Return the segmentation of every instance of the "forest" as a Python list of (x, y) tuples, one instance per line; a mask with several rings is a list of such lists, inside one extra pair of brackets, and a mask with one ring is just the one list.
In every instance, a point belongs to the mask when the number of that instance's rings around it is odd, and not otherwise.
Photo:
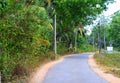
[[(92, 38), (93, 32), (90, 36), (86, 34), (88, 30), (84, 28), (85, 26), (93, 24), (93, 22), (97, 17), (97, 16), (103, 12), (103, 10), (107, 10), (107, 5), (114, 2), (114, 0), (0, 0), (0, 71), (1, 75), (2, 83), (6, 83), (10, 82), (13, 83), (17, 83), (16, 80), (22, 78), (28, 77), (33, 70), (39, 65), (49, 61), (52, 60), (56, 59), (56, 56), (62, 56), (66, 54), (76, 53), (87, 52), (95, 51), (97, 47), (93, 49), (93, 45)], [(116, 49), (120, 50), (120, 46), (119, 44), (120, 38), (120, 34), (119, 30), (120, 22), (119, 17), (120, 19), (120, 13), (118, 10), (112, 17), (113, 19), (106, 26), (100, 25), (102, 31), (102, 29), (106, 29), (106, 44), (108, 45), (110, 40), (111, 42), (112, 40), (114, 47), (115, 45)], [(54, 17), (56, 14), (56, 26), (57, 30), (56, 34), (57, 48), (57, 54), (54, 53), (54, 21), (55, 21)], [(97, 43), (97, 32), (98, 26), (96, 26), (92, 29), (94, 30), (94, 34), (96, 34), (95, 40)], [(101, 39), (102, 39), (104, 35), (103, 35), (101, 30)], [(101, 48), (105, 48), (103, 44), (101, 44)], [(87, 42), (89, 39), (89, 43)]]

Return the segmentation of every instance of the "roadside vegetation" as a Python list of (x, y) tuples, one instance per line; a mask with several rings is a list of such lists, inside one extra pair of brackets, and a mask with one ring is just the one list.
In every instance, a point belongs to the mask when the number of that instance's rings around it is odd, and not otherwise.
[[(110, 18), (103, 16), (101, 16), (101, 25), (100, 26), (96, 25), (96, 27), (95, 25), (92, 31), (92, 33), (89, 38), (89, 42), (90, 42), (92, 46), (93, 42), (92, 44), (93, 40), (93, 35), (94, 37), (94, 46), (97, 46), (98, 44), (98, 31), (100, 32), (100, 41), (101, 41), (100, 44), (102, 46), (99, 46), (103, 49), (105, 49), (108, 45), (109, 47), (111, 42), (112, 45), (110, 46), (113, 46), (114, 50), (119, 51), (120, 51), (120, 42), (119, 44), (120, 40), (120, 10), (111, 15), (112, 20), (111, 18), (111, 20), (110, 19)], [(98, 29), (99, 26), (100, 27), (100, 31)], [(110, 20), (109, 22), (108, 20), (109, 20)], [(103, 18), (105, 19), (102, 19)]]
[(100, 65), (105, 69), (106, 73), (110, 73), (118, 77), (120, 77), (120, 63), (119, 65), (120, 61), (120, 53), (114, 53), (110, 54), (104, 53), (100, 53), (102, 54), (95, 54), (95, 56), (94, 57), (98, 64)]
[[(100, 45), (101, 49), (106, 49), (104, 48), (108, 47), (112, 46), (114, 51), (113, 53), (109, 54), (107, 53), (95, 54), (95, 57), (94, 57), (96, 60), (98, 64), (99, 64), (105, 68), (106, 72), (114, 74), (116, 76), (120, 77), (120, 53), (119, 54), (120, 48), (120, 10), (116, 12), (112, 15), (110, 16), (112, 17), (111, 21), (108, 21), (109, 19), (104, 17), (104, 19), (102, 19), (100, 27), (100, 35), (101, 43), (100, 41), (101, 47)], [(98, 43), (98, 25), (96, 25), (93, 29), (93, 31), (89, 38), (90, 38), (91, 45), (92, 43), (92, 38), (94, 35), (94, 42), (95, 42), (94, 46), (98, 46), (97, 43), (98, 45), (97, 41)], [(104, 38), (105, 36), (105, 40), (104, 42)], [(111, 46), (110, 44), (111, 42)]]
[(101, 13), (103, 10), (107, 9), (106, 4), (113, 2), (115, 0), (101, 0), (103, 1), (95, 0), (91, 0), (93, 1), (87, 0), (0, 0), (0, 70), (2, 81), (2, 83), (9, 83), (7, 82), (15, 83), (19, 83), (15, 80), (21, 80), (19, 79), (25, 77), (23, 78), (29, 77), (31, 72), (37, 67), (41, 64), (41, 65), (49, 61), (57, 59), (56, 58), (56, 56), (53, 51), (54, 41), (53, 37), (54, 35), (53, 20), (55, 13), (57, 16), (57, 47), (58, 55), (62, 55), (72, 53), (79, 53), (84, 52), (93, 51), (93, 47), (87, 43), (86, 42), (87, 40), (86, 31), (83, 26), (89, 25), (96, 19), (97, 15)]

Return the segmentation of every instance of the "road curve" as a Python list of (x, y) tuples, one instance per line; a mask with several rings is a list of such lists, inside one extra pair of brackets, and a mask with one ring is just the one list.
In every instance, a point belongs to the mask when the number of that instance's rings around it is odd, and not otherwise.
[(63, 61), (54, 65), (48, 72), (42, 83), (109, 83), (103, 79), (97, 75), (97, 74), (93, 72), (91, 68), (89, 67), (88, 62), (88, 56), (92, 54), (87, 53), (89, 54), (75, 54), (71, 56), (66, 57)]

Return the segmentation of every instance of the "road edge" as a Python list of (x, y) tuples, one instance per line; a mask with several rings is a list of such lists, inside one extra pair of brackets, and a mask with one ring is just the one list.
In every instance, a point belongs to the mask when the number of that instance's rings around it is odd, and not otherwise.
[(31, 75), (29, 83), (42, 83), (42, 82), (44, 79), (50, 68), (56, 64), (62, 61), (63, 59), (62, 57), (61, 59), (54, 61), (49, 62), (44, 65), (43, 66), (38, 68), (36, 72)]
[(120, 78), (116, 77), (111, 74), (105, 73), (106, 72), (101, 69), (100, 70), (100, 66), (96, 64), (96, 62), (94, 58), (94, 54), (93, 54), (91, 55), (90, 55), (88, 59), (88, 63), (91, 69), (96, 73), (102, 78), (109, 82), (110, 83), (120, 83)]
[(63, 61), (65, 57), (72, 56), (74, 54), (68, 54), (70, 55), (65, 55), (60, 58), (60, 59), (53, 61), (47, 63), (41, 67), (41, 66), (37, 68), (37, 69), (30, 77), (30, 79), (28, 83), (42, 83), (50, 68), (52, 68), (54, 65)]

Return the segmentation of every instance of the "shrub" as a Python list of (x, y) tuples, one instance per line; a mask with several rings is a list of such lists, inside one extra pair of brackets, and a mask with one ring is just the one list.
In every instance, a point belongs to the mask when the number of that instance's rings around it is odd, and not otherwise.
[(10, 7), (7, 8), (11, 9), (11, 12), (5, 10), (4, 14), (1, 19), (0, 22), (0, 71), (2, 74), (2, 79), (4, 82), (8, 82), (10, 79), (14, 71), (17, 76), (20, 73), (17, 73), (19, 68), (23, 71), (25, 70), (24, 66), (21, 64), (24, 64), (24, 60), (26, 62), (27, 59), (30, 59), (30, 57), (36, 57), (42, 55), (43, 55), (50, 50), (52, 43), (50, 43), (52, 40), (52, 32), (53, 32), (51, 28), (51, 21), (48, 17), (46, 10), (42, 7), (35, 5), (30, 5), (26, 7), (26, 5), (22, 5), (21, 7), (23, 8), (15, 7), (18, 9), (16, 9), (13, 11), (12, 12), (13, 3), (19, 5), (21, 5), (21, 3), (17, 3), (17, 1), (12, 1)]

